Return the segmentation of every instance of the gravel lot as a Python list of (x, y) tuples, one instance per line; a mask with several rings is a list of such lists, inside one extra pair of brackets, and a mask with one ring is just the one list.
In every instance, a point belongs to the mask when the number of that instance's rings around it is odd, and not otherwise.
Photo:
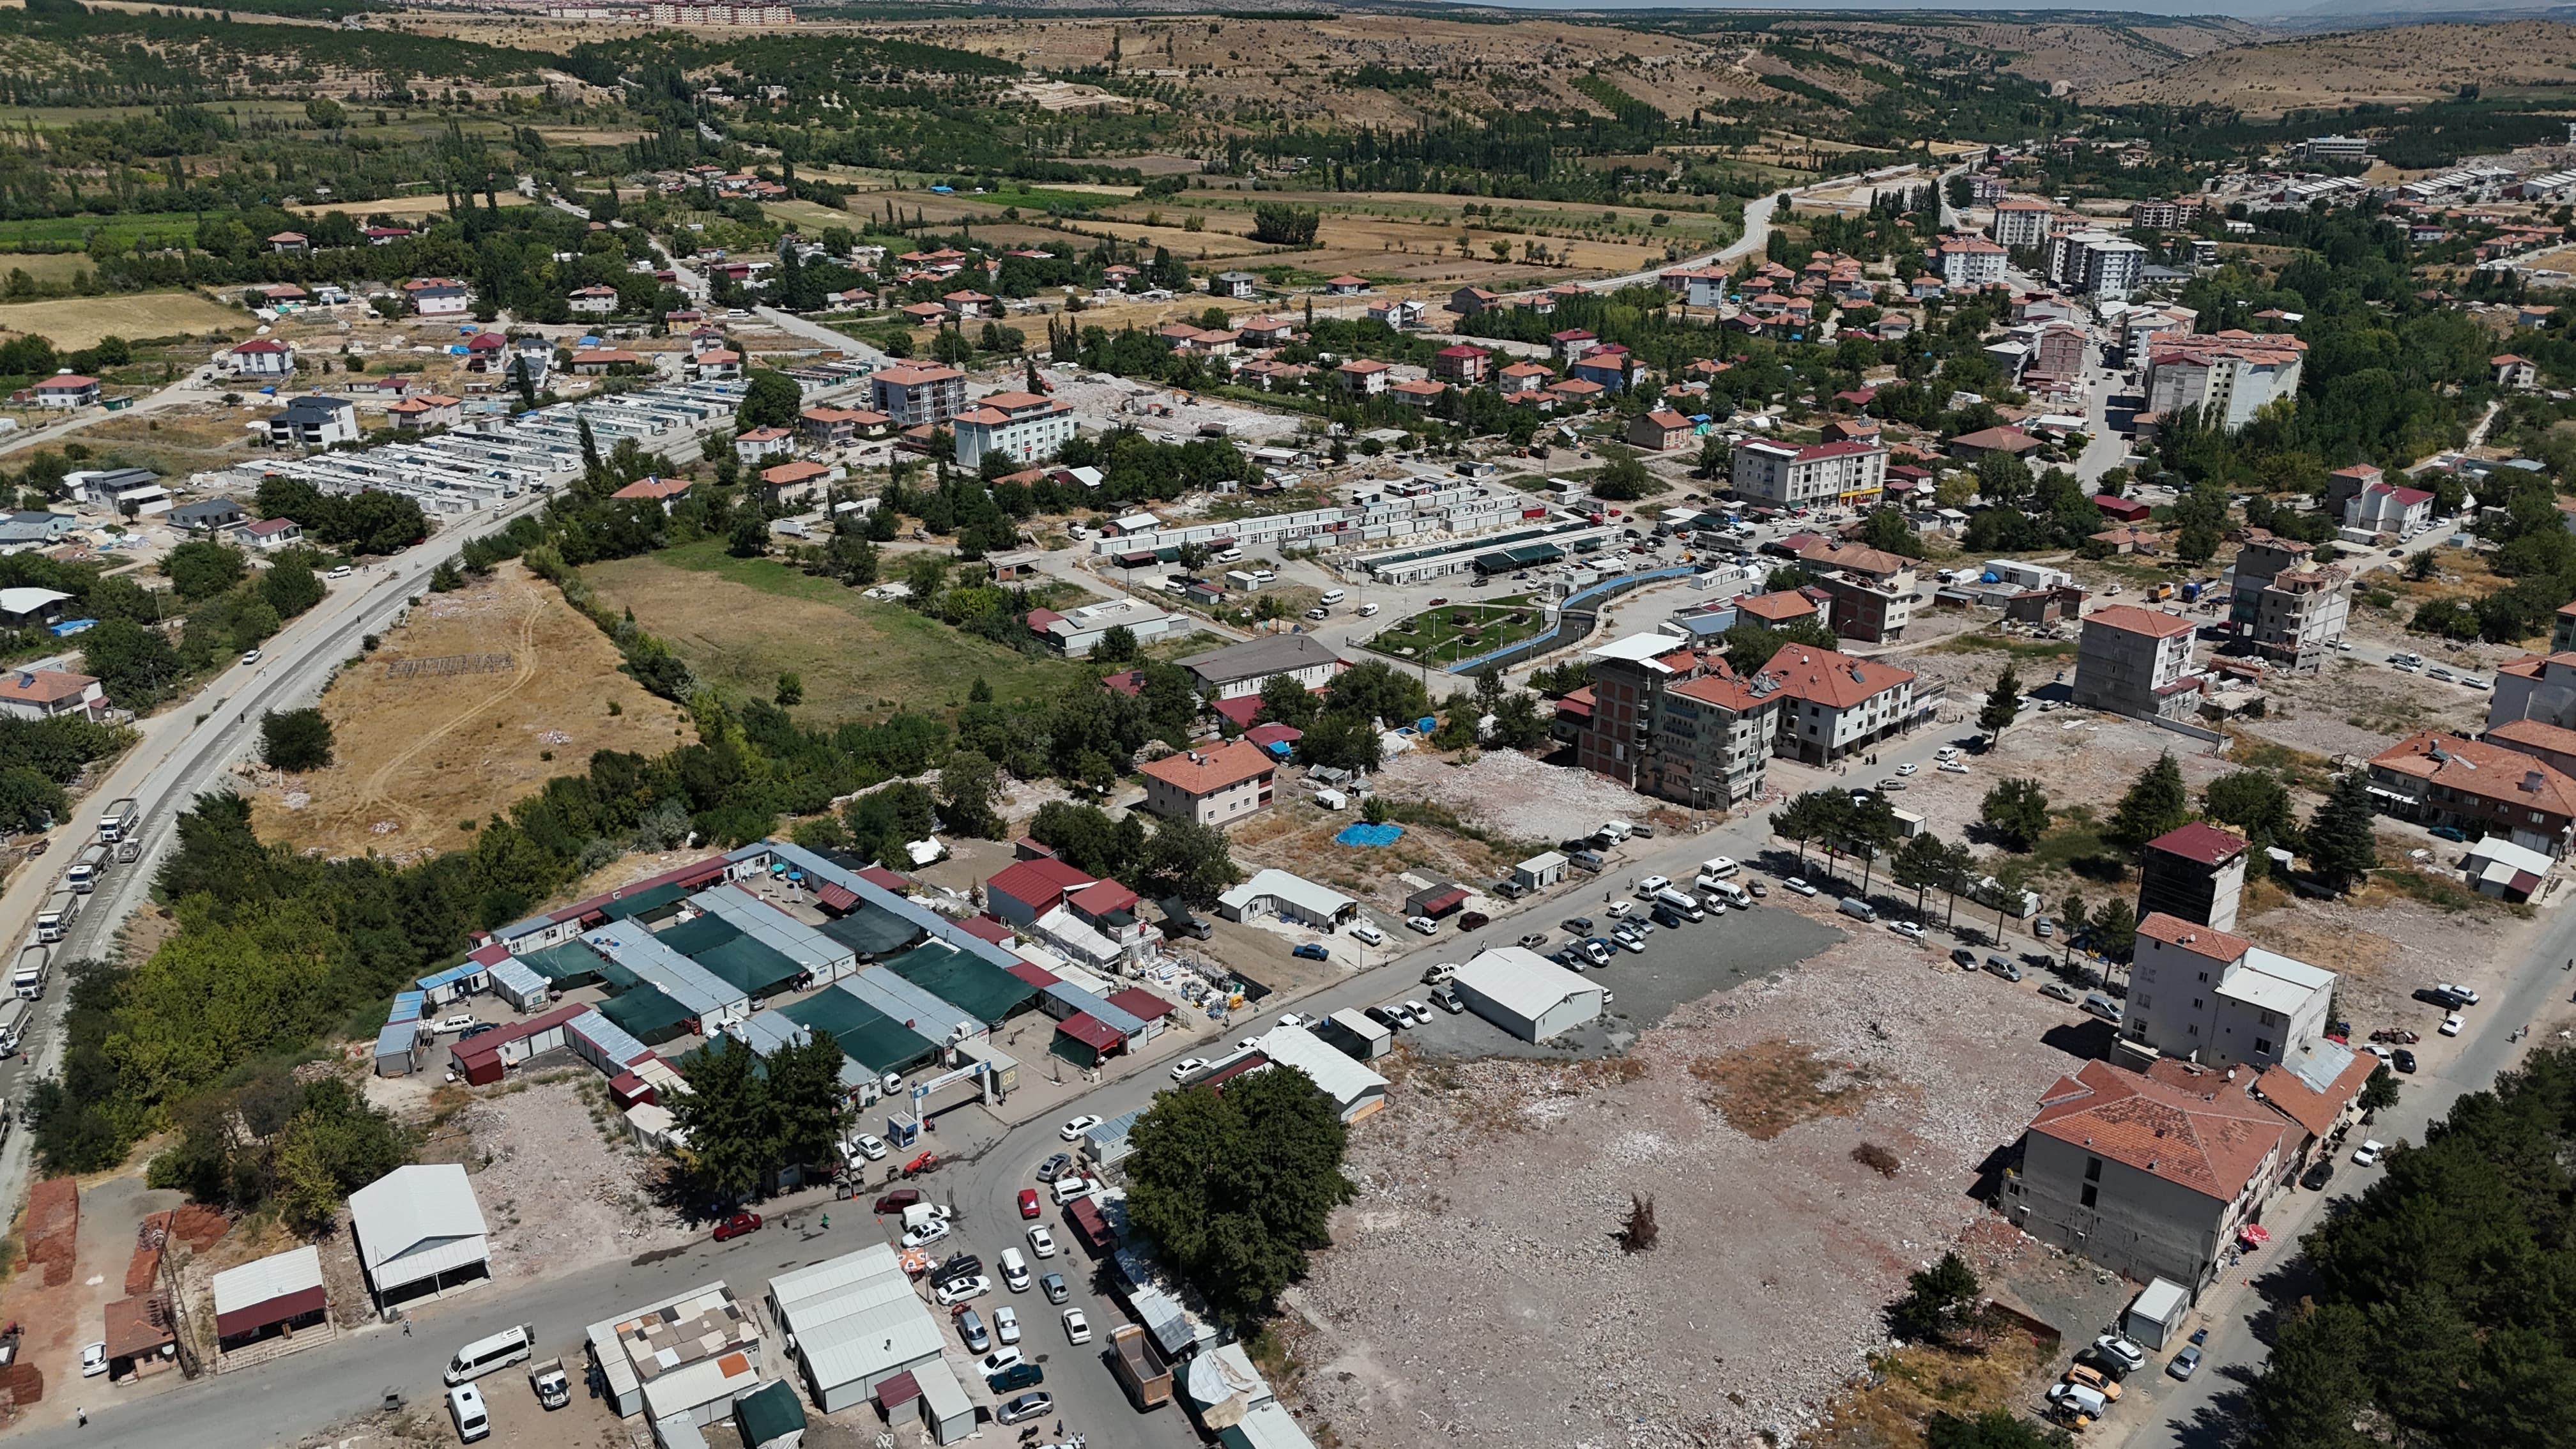
[[(1433, 1059), (1409, 1048), (1397, 1055), (1392, 1107), (1356, 1133), (1352, 1167), (1362, 1195), (1335, 1219), (1336, 1243), (1295, 1293), (1290, 1346), (1303, 1370), (1289, 1395), (1349, 1445), (1414, 1444), (1434, 1437), (1465, 1444), (1736, 1444), (1763, 1430), (1797, 1434), (1887, 1340), (1879, 1314), (1910, 1273), (1987, 1216), (1966, 1194), (1987, 1154), (2019, 1134), (2040, 1091), (2076, 1062), (2038, 1040), (2072, 1012), (2030, 992), (1936, 966), (1933, 955), (1885, 933), (1865, 932), (1803, 964), (1678, 1008), (1622, 1058), (1568, 1062)], [(1634, 1193), (1658, 1199), (1661, 1244), (1632, 1258), (1611, 1242)], [(1902, 1165), (1888, 1178), (1850, 1159), (1864, 1141), (1885, 1147)], [(1479, 1326), (1464, 1353), (1457, 1325)]]
[(689, 1242), (696, 1230), (657, 1200), (655, 1189), (669, 1164), (634, 1147), (614, 1114), (606, 1119), (620, 1134), (614, 1146), (590, 1118), (604, 1103), (596, 1073), (578, 1064), (562, 1073), (522, 1077), (460, 1109), (447, 1125), (467, 1139), (455, 1153), (424, 1149), (423, 1160), (464, 1160), (490, 1229), (492, 1275), (497, 1279), (557, 1276), (583, 1267)]
[(1644, 822), (1660, 813), (1671, 821), (1685, 818), (1670, 806), (1584, 770), (1554, 766), (1511, 750), (1483, 752), (1470, 765), (1455, 765), (1449, 757), (1418, 749), (1391, 759), (1377, 778), (1377, 787), (1388, 796), (1424, 799), (1443, 806), (1461, 817), (1520, 839), (1548, 844), (1596, 831), (1608, 819)]
[[(2271, 701), (2266, 717), (2245, 722), (2245, 733), (2261, 739), (2326, 756), (2349, 755), (2367, 758), (2417, 730), (2440, 728), (2474, 736), (2483, 730), (2490, 694), (2353, 658), (2339, 657), (2314, 674), (2272, 676), (2263, 686)], [(2429, 646), (2419, 639), (2412, 644), (2419, 652)]]

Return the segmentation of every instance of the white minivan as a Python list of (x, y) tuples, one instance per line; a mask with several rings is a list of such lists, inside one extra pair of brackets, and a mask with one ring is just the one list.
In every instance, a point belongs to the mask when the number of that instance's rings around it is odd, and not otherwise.
[(489, 1436), (490, 1424), (485, 1403), (478, 1389), (467, 1383), (447, 1390), (447, 1405), (461, 1443), (473, 1443)]
[(1003, 1249), (999, 1256), (999, 1268), (1006, 1283), (1012, 1292), (1024, 1292), (1029, 1288), (1031, 1280), (1029, 1268), (1023, 1255), (1017, 1247)]
[(1666, 886), (1655, 892), (1651, 899), (1654, 904), (1663, 906), (1680, 915), (1686, 920), (1694, 922), (1702, 920), (1706, 914), (1700, 901), (1688, 893)]
[(444, 1381), (449, 1385), (459, 1385), (501, 1368), (527, 1360), (533, 1352), (533, 1330), (531, 1325), (519, 1325), (466, 1345), (458, 1350), (445, 1370)]
[(1338, 589), (1332, 589), (1324, 592), (1320, 597), (1319, 603), (1327, 607), (1337, 605), (1346, 597), (1346, 591)]

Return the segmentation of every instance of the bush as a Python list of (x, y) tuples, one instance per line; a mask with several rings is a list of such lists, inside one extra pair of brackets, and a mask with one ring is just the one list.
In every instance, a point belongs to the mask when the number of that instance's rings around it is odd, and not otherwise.
[(271, 711), (264, 714), (262, 728), (262, 759), (273, 768), (288, 771), (301, 771), (324, 767), (332, 762), (333, 740), (331, 726), (317, 707), (281, 712)]
[(1311, 245), (1315, 238), (1320, 217), (1318, 212), (1276, 203), (1262, 203), (1256, 206), (1252, 238), (1257, 241), (1277, 245), (1300, 246)]

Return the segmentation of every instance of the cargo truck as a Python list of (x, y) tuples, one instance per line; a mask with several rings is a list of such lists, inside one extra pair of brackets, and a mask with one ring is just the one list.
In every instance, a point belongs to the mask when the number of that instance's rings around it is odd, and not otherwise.
[(1171, 1369), (1144, 1329), (1131, 1323), (1113, 1329), (1111, 1336), (1113, 1370), (1140, 1410), (1149, 1410), (1169, 1401), (1172, 1391)]
[(51, 944), (62, 940), (78, 909), (80, 899), (77, 893), (63, 889), (49, 896), (39, 911), (36, 920), (37, 939), (42, 943)]
[(131, 797), (114, 801), (107, 806), (99, 821), (98, 837), (101, 842), (112, 844), (124, 840), (133, 834), (140, 817), (138, 802)]
[(50, 953), (48, 946), (30, 945), (22, 949), (12, 973), (11, 990), (14, 997), (24, 1000), (41, 999), (47, 978)]
[(109, 861), (109, 847), (102, 844), (91, 844), (66, 868), (64, 884), (74, 891), (84, 895), (93, 892)]

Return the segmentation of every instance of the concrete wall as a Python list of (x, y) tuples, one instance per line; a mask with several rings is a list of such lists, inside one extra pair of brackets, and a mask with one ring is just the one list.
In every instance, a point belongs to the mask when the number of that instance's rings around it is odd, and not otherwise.
[(2084, 1173), (2091, 1154), (2080, 1146), (2034, 1133), (2025, 1135), (2020, 1175), (2007, 1181), (2005, 1205), (2009, 1219), (2042, 1241), (2072, 1251), (2103, 1267), (2134, 1279), (2168, 1278), (2197, 1292), (2211, 1281), (2226, 1238), (2240, 1219), (2234, 1206), (2124, 1164), (2104, 1158), (2093, 1207), (2083, 1206)]

